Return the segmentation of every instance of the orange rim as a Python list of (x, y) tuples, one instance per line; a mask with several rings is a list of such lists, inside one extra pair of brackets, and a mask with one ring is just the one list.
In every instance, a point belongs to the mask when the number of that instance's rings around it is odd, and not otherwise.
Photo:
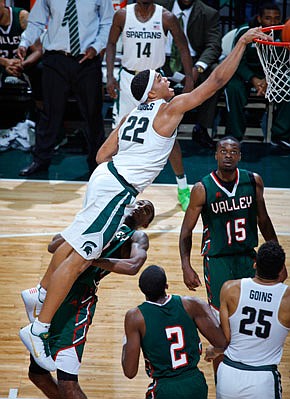
[[(258, 39), (254, 39), (254, 42), (261, 43), (261, 44), (270, 45), (278, 47), (281, 47), (290, 46), (290, 42), (279, 42), (269, 41)], [(283, 29), (285, 25), (284, 24), (282, 25), (278, 25), (261, 28), (264, 33), (268, 33), (274, 30), (275, 31), (281, 30)]]

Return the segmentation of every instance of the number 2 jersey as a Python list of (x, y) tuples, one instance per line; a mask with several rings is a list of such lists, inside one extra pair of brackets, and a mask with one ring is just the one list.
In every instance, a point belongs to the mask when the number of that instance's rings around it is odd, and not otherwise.
[(155, 11), (151, 18), (147, 22), (142, 22), (137, 19), (135, 13), (135, 4), (131, 4), (126, 7), (126, 18), (124, 28), (122, 32), (123, 53), (122, 60), (122, 65), (130, 70), (138, 71), (142, 71), (145, 69), (156, 69), (162, 67), (165, 62), (165, 48), (167, 39), (163, 29), (162, 17), (163, 7), (159, 5), (155, 4)]
[(206, 192), (206, 201), (201, 213), (203, 225), (202, 255), (213, 256), (218, 256), (242, 254), (250, 253), (258, 244), (257, 217), (256, 190), (256, 185), (253, 173), (241, 169), (237, 169), (235, 182), (232, 191), (228, 191), (220, 182), (214, 171), (201, 180)]
[(154, 119), (161, 105), (165, 103), (165, 100), (161, 99), (153, 102), (141, 104), (130, 113), (125, 121), (120, 128), (118, 134), (118, 153), (112, 157), (114, 165), (119, 173), (123, 177), (140, 192), (153, 182), (165, 165), (173, 147), (176, 136), (176, 130), (171, 137), (166, 137), (162, 136), (155, 131), (153, 127)]
[(253, 366), (274, 365), (279, 365), (282, 355), (284, 343), (290, 329), (283, 326), (278, 319), (278, 315), (281, 301), (284, 294), (287, 288), (287, 285), (280, 283), (273, 285), (263, 285), (255, 283), (251, 278), (241, 279), (241, 285), (240, 296), (238, 306), (234, 314), (229, 318), (231, 334), (231, 342), (224, 354), (234, 361)]
[(169, 295), (167, 301), (163, 304), (147, 301), (138, 306), (144, 318), (146, 326), (146, 331), (145, 335), (142, 339), (141, 345), (145, 361), (145, 365), (148, 376), (152, 378), (173, 377), (179, 376), (183, 373), (196, 368), (200, 358), (200, 340), (198, 334), (196, 325), (185, 310), (182, 303), (181, 297), (176, 295)]

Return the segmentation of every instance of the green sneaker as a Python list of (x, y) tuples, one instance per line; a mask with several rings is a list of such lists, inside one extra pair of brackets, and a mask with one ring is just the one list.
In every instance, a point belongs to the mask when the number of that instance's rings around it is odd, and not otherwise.
[(185, 212), (187, 210), (190, 200), (190, 190), (188, 186), (187, 188), (183, 189), (178, 188), (178, 200), (181, 205), (182, 209)]

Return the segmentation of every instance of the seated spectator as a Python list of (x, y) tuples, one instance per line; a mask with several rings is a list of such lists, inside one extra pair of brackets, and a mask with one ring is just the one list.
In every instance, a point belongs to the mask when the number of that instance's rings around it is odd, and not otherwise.
[[(199, 85), (206, 80), (217, 64), (221, 53), (221, 32), (219, 26), (219, 16), (218, 11), (206, 5), (200, 0), (157, 0), (156, 3), (161, 4), (175, 14), (180, 21), (181, 25), (187, 38), (193, 63), (192, 73), (195, 87)], [(193, 139), (205, 147), (214, 148), (214, 144), (208, 133), (207, 129), (213, 127), (215, 113), (218, 97), (217, 93), (196, 109), (196, 124), (193, 130)], [(167, 56), (166, 63), (164, 67), (165, 75), (170, 76), (177, 72), (183, 72), (176, 56), (175, 60), (174, 42), (169, 35), (166, 52)]]
[[(248, 45), (236, 73), (227, 85), (225, 91), (227, 102), (227, 111), (226, 134), (229, 134), (241, 141), (246, 129), (246, 117), (244, 108), (248, 101), (248, 97), (251, 89), (255, 89), (258, 96), (265, 96), (267, 85), (263, 69), (258, 56), (254, 43)], [(290, 103), (285, 101), (275, 105), (276, 109), (272, 126), (272, 144), (288, 149), (290, 149)], [(281, 14), (278, 6), (270, 2), (262, 5), (258, 15), (251, 24), (246, 24), (240, 27), (236, 34), (233, 45), (237, 42), (240, 37), (251, 27), (256, 26), (261, 26), (265, 27), (281, 24)]]
[[(30, 47), (28, 55), (22, 63), (16, 54), (22, 32), (26, 29), (29, 14), (26, 10), (16, 7), (11, 7), (5, 6), (5, 0), (0, 0), (0, 87), (7, 87), (12, 84), (20, 89), (27, 88), (32, 90), (32, 95), (35, 101), (36, 108), (40, 108), (41, 92), (41, 84), (40, 69), (37, 64), (42, 55), (42, 50), (40, 40)], [(16, 130), (19, 131), (20, 123), (22, 128), (21, 135), (25, 138), (23, 134), (27, 132), (28, 128), (32, 126), (30, 119), (36, 119), (35, 109), (33, 104), (33, 108), (28, 111), (28, 121), (21, 121)]]

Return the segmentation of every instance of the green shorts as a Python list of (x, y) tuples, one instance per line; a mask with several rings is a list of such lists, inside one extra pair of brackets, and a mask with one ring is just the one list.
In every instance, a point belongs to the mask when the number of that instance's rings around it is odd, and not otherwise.
[(208, 395), (208, 387), (204, 376), (202, 372), (197, 368), (190, 371), (180, 375), (181, 376), (166, 378), (162, 378), (154, 380), (148, 387), (146, 394), (146, 399), (203, 399), (207, 399)]
[(87, 334), (93, 318), (97, 301), (97, 297), (95, 294), (95, 286), (90, 287), (77, 281), (72, 288), (70, 292), (58, 310), (53, 319), (50, 330), (50, 340), (49, 342), (52, 355), (55, 358), (58, 352), (68, 348), (75, 347), (75, 349), (80, 363), (81, 361)]
[(255, 273), (253, 266), (255, 259), (255, 253), (252, 254), (215, 257), (210, 257), (204, 256), (204, 272), (205, 284), (209, 303), (214, 309), (219, 310), (220, 306), (220, 291), (225, 281), (239, 279), (247, 277), (254, 277)]

